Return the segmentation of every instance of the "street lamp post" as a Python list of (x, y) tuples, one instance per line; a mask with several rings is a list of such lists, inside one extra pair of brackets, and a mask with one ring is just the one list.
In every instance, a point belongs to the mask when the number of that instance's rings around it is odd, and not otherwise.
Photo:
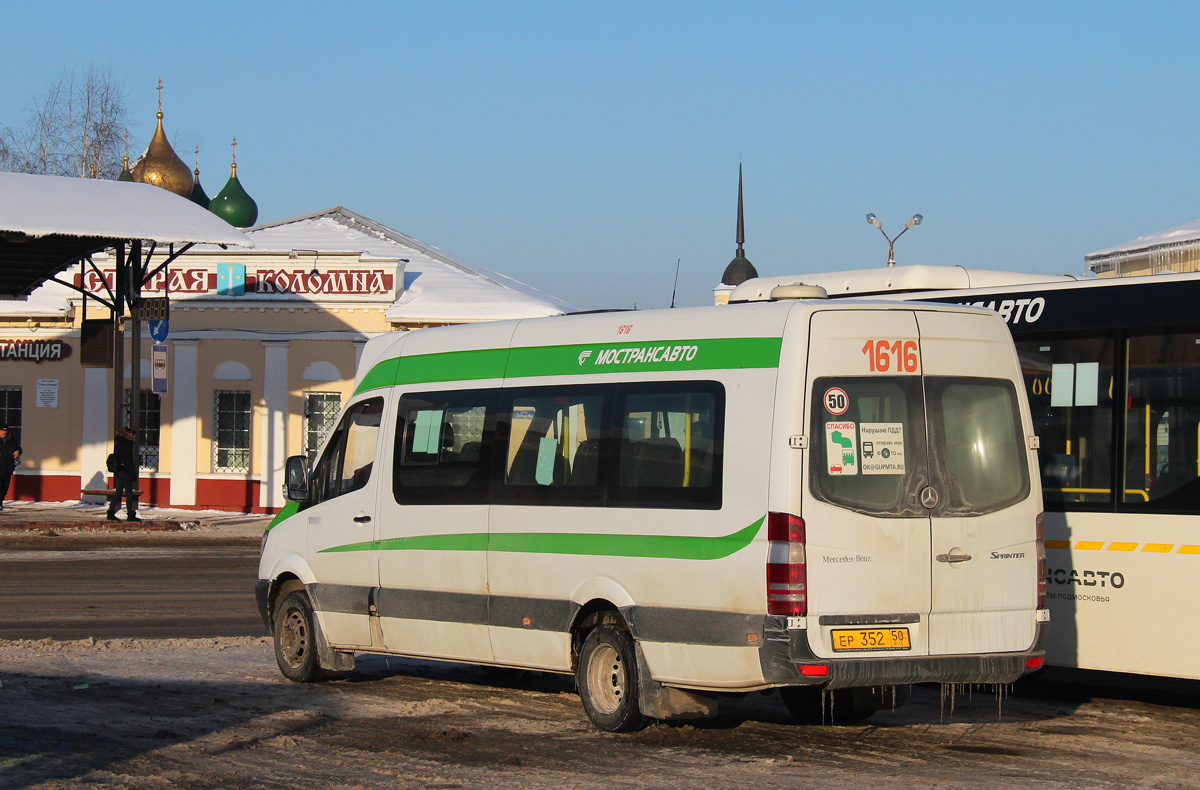
[(894, 237), (889, 237), (883, 230), (881, 223), (874, 213), (869, 213), (865, 216), (868, 222), (880, 230), (889, 244), (889, 256), (887, 266), (892, 268), (895, 264), (894, 257), (894, 247), (895, 241), (909, 229), (920, 224), (923, 220), (922, 214), (915, 214), (906, 224), (903, 230)]

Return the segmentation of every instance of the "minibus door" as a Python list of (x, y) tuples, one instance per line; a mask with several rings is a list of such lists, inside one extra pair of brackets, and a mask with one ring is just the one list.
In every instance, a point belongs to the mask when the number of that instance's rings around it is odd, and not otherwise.
[(917, 323), (910, 310), (830, 310), (813, 313), (810, 325), (806, 407), (809, 444), (802, 481), (808, 602), (807, 630), (811, 651), (824, 658), (927, 655), (929, 647), (928, 618), (931, 607), (930, 518), (919, 497), (930, 484)]
[(316, 580), (309, 588), (327, 636), (335, 643), (370, 646), (369, 602), (370, 592), (375, 583), (375, 565), (373, 561), (374, 516), (380, 476), (375, 463), (384, 408), (383, 398), (373, 397), (349, 406), (318, 461), (313, 477), (315, 502), (299, 515), (307, 524), (307, 560)]
[(1026, 446), (1017, 382), (1013, 381), (1019, 370), (1009, 333), (1002, 323), (991, 318), (962, 313), (919, 311), (916, 315), (920, 331), (932, 462), (936, 484), (928, 506), (932, 515), (932, 603), (929, 621), (930, 653), (937, 655), (1018, 651), (1028, 649), (1034, 641), (1037, 574), (1035, 523), (1040, 507), (1036, 481), (1030, 481), (1029, 464), (1033, 452)]

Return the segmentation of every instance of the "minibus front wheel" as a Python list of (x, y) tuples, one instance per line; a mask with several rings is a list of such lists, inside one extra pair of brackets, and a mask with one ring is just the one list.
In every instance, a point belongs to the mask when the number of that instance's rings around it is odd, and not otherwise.
[(318, 643), (313, 609), (306, 593), (302, 590), (294, 590), (284, 597), (276, 613), (273, 632), (275, 653), (278, 665), (283, 675), (292, 681), (308, 683), (318, 680), (322, 675), (318, 654)]
[(601, 624), (587, 633), (580, 651), (577, 678), (581, 700), (589, 720), (601, 730), (612, 732), (627, 732), (640, 729), (649, 722), (641, 712), (639, 702), (638, 673), (635, 649), (628, 631)]

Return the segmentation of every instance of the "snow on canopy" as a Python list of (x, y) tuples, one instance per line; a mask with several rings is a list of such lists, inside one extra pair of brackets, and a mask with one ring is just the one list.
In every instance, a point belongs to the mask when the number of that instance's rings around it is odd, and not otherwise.
[(456, 323), (556, 315), (577, 310), (574, 306), (524, 283), (472, 263), (341, 207), (246, 229), (246, 235), (253, 240), (258, 251), (317, 250), (323, 252), (355, 251), (374, 257), (408, 260), (403, 265), (404, 284), (399, 296), (387, 313), (387, 320), (396, 323), (425, 324)]
[(35, 239), (50, 235), (155, 241), (160, 244), (197, 242), (248, 247), (254, 246), (242, 233), (215, 215), (187, 199), (151, 185), (141, 183), (0, 172), (0, 230), (20, 233)]

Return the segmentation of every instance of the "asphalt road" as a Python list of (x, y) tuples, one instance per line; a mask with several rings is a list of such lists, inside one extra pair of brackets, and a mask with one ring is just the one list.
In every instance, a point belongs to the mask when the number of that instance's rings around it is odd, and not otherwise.
[(138, 637), (183, 638), (226, 636), (259, 636), (267, 633), (257, 611), (253, 591), (257, 574), (258, 540), (234, 539), (211, 542), (171, 541), (154, 536), (122, 540), (90, 541), (51, 540), (36, 544), (0, 540), (0, 639), (61, 639)]

